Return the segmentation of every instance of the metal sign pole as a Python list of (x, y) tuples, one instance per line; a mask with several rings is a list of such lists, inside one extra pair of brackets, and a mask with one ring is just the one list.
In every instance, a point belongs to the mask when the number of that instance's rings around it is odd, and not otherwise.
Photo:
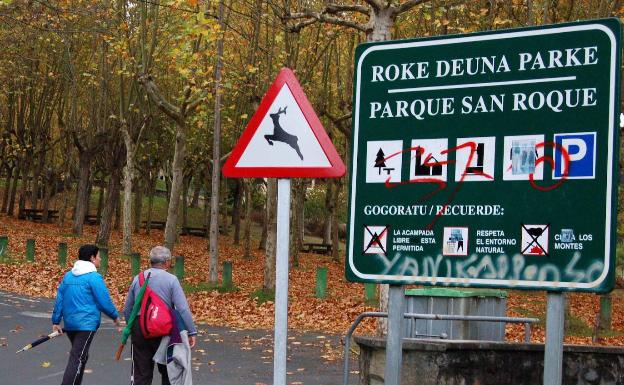
[(388, 310), (388, 328), (386, 348), (386, 359), (384, 376), (385, 380), (385, 385), (400, 385), (400, 380), (402, 357), (402, 331), (404, 308), (404, 304), (405, 294), (403, 286), (399, 285), (390, 285), (389, 289)]
[(275, 304), (274, 347), (274, 385), (286, 385), (287, 342), (288, 288), (289, 250), (289, 228), (290, 206), (290, 179), (278, 179), (277, 220), (276, 261), (276, 281)]
[(562, 293), (548, 292), (547, 297), (546, 339), (545, 346), (544, 372), (543, 385), (562, 385), (563, 359), (564, 318), (565, 320), (564, 297)]

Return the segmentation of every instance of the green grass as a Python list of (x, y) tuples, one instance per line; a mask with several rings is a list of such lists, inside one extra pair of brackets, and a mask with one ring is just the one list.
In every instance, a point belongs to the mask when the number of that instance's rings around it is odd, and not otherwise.
[(564, 333), (569, 336), (586, 337), (591, 337), (593, 333), (593, 328), (579, 318), (572, 316), (568, 317), (568, 327)]
[(256, 301), (258, 305), (260, 305), (266, 302), (270, 301), (274, 302), (275, 298), (275, 292), (272, 290), (266, 290), (262, 288), (260, 288), (250, 294), (250, 298)]

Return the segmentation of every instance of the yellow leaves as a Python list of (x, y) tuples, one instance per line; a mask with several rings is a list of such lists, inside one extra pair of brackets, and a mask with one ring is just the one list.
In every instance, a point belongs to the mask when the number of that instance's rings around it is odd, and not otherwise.
[(44, 361), (41, 365), (41, 367), (45, 368), (49, 368), (51, 365), (51, 363), (47, 361)]
[(197, 6), (198, 2), (198, 0), (187, 0), (189, 5), (193, 7)]

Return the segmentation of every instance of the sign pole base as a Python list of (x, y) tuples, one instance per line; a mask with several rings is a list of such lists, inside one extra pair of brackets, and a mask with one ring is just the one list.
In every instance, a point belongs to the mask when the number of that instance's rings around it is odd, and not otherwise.
[(384, 381), (385, 385), (400, 385), (400, 379), (402, 360), (402, 331), (404, 308), (405, 293), (402, 285), (390, 285), (389, 289), (388, 310), (388, 329), (386, 347), (386, 358), (384, 376)]
[(562, 385), (562, 377), (563, 367), (562, 363), (563, 359), (564, 319), (565, 319), (564, 296), (562, 293), (548, 292), (547, 298), (546, 333), (545, 352), (543, 385)]

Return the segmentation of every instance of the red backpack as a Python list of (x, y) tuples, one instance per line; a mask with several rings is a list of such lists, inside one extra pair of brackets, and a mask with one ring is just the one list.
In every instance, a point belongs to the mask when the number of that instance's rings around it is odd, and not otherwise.
[[(169, 335), (173, 325), (173, 320), (168, 306), (149, 286), (149, 281), (141, 302), (139, 321), (142, 333), (145, 338), (157, 338), (165, 335)], [(145, 279), (143, 272), (139, 274), (139, 283), (141, 287), (144, 285)]]

